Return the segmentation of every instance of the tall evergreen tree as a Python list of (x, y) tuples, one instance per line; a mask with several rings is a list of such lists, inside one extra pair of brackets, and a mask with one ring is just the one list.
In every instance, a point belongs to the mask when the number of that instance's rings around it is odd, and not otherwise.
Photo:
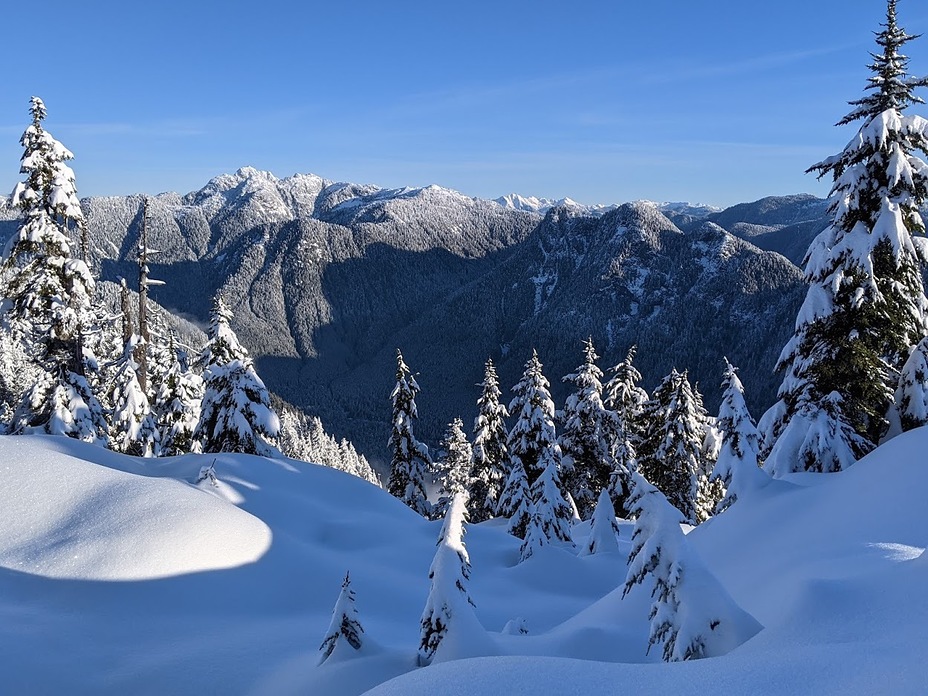
[(439, 464), (439, 474), (440, 496), (436, 509), (433, 513), (433, 517), (443, 516), (452, 498), (460, 493), (466, 502), (469, 494), (472, 451), (463, 428), (463, 423), (460, 418), (455, 418), (449, 425), (442, 443), (444, 454)]
[(273, 443), (279, 433), (280, 422), (270, 405), (270, 394), (257, 373), (246, 349), (242, 347), (229, 324), (233, 314), (218, 295), (214, 302), (207, 343), (200, 357), (206, 366), (204, 370), (204, 394), (201, 404), (200, 418), (194, 435), (202, 444), (202, 452), (233, 452), (273, 456), (279, 453)]
[(496, 512), (498, 516), (509, 518), (507, 529), (508, 533), (520, 538), (525, 538), (527, 526), (531, 520), (533, 511), (532, 498), (525, 470), (520, 460), (516, 458), (512, 462), (509, 476), (502, 492)]
[(162, 391), (165, 382), (178, 357), (176, 353), (176, 337), (173, 332), (165, 330), (161, 313), (157, 311), (151, 311), (146, 355), (147, 373), (147, 393), (150, 395), (154, 411), (160, 412), (158, 396)]
[[(155, 353), (155, 360), (150, 361), (150, 366), (158, 366), (157, 379), (152, 380), (152, 386), (156, 388), (154, 406), (160, 430), (162, 456), (173, 456), (200, 450), (200, 444), (194, 436), (201, 412), (201, 405), (204, 393), (204, 385), (201, 377), (182, 365), (176, 344), (176, 340), (172, 332), (169, 338), (169, 343), (166, 353), (163, 357), (160, 350)], [(170, 360), (167, 369), (162, 372), (161, 365), (164, 358)]]
[(653, 483), (682, 514), (688, 523), (697, 524), (701, 521), (698, 500), (700, 475), (707, 475), (703, 452), (705, 412), (700, 412), (700, 406), (686, 375), (674, 369), (655, 390), (647, 408), (647, 430), (641, 444), (638, 463), (641, 472), (649, 482)]
[(415, 439), (413, 425), (418, 416), (415, 398), (419, 391), (417, 381), (404, 361), (401, 352), (397, 349), (397, 361), (396, 384), (391, 394), (392, 408), (392, 427), (389, 443), (391, 454), (391, 469), (387, 488), (390, 493), (401, 500), (422, 516), (428, 517), (431, 511), (425, 488), (425, 478), (431, 462), (427, 447)]
[(573, 508), (565, 499), (558, 471), (558, 464), (555, 448), (549, 448), (542, 451), (539, 463), (545, 464), (541, 474), (532, 485), (530, 489), (533, 515), (537, 516), (542, 531), (547, 538), (573, 547), (571, 532), (571, 523), (573, 519)]
[(643, 377), (633, 364), (637, 348), (633, 345), (629, 349), (625, 359), (610, 369), (612, 376), (603, 388), (604, 404), (610, 417), (605, 423), (609, 428), (610, 448), (613, 466), (609, 481), (609, 492), (616, 510), (624, 517), (630, 516), (627, 501), (631, 493), (631, 475), (637, 468), (637, 454), (645, 429), (644, 411), (649, 399), (647, 392), (638, 385)]
[(72, 227), (82, 234), (85, 224), (76, 191), (74, 173), (66, 163), (74, 156), (41, 125), (48, 113), (41, 99), (33, 96), (30, 107), (32, 122), (20, 140), (24, 150), (20, 171), (27, 176), (13, 191), (11, 203), (23, 213), (22, 224), (6, 246), (4, 267), (6, 278), (0, 311), (15, 337), (28, 343), (28, 350), (42, 368), (37, 380), (22, 397), (11, 425), (11, 431), (16, 433), (37, 430), (89, 440), (105, 439), (106, 430), (102, 409), (87, 380), (83, 333), (91, 322), (94, 281), (85, 262), (72, 257), (70, 235)]
[(615, 438), (615, 414), (606, 411), (602, 398), (602, 372), (596, 365), (597, 356), (591, 338), (584, 342), (584, 363), (573, 373), (565, 377), (564, 381), (574, 384), (575, 391), (568, 396), (563, 413), (563, 425), (559, 439), (567, 489), (573, 497), (581, 519), (589, 519), (595, 506), (597, 493), (607, 487), (615, 468), (611, 448)]
[(717, 426), (722, 436), (721, 450), (712, 475), (721, 481), (726, 489), (726, 493), (715, 509), (717, 513), (726, 509), (735, 502), (743, 491), (764, 485), (767, 478), (758, 467), (759, 435), (745, 402), (743, 385), (737, 375), (737, 369), (726, 359), (722, 385), (723, 395), (717, 422)]
[(470, 495), (468, 501), (468, 510), (471, 521), (477, 523), (493, 517), (508, 476), (508, 454), (506, 443), (508, 434), (505, 421), (509, 414), (505, 406), (499, 402), (501, 394), (498, 379), (492, 360), (488, 359), (485, 365), (485, 375), (480, 396), (477, 402), (478, 414), (474, 423), (474, 437)]
[(642, 376), (633, 363), (637, 350), (636, 346), (632, 345), (629, 349), (625, 359), (608, 370), (612, 375), (603, 388), (603, 397), (606, 408), (617, 413), (630, 423), (632, 431), (639, 431), (643, 428), (635, 428), (634, 424), (639, 423), (649, 398), (647, 392), (639, 386)]
[(110, 392), (112, 407), (110, 415), (110, 447), (117, 451), (135, 456), (150, 457), (160, 456), (161, 452), (160, 433), (146, 395), (139, 381), (140, 366), (135, 360), (140, 337), (132, 335), (125, 346), (123, 355), (116, 370)]
[[(761, 421), (768, 469), (775, 472), (792, 471), (798, 465), (808, 470), (824, 471), (843, 468), (872, 449), (887, 430), (886, 414), (895, 392), (897, 376), (912, 348), (928, 331), (928, 309), (913, 235), (925, 233), (919, 209), (928, 200), (928, 165), (915, 154), (928, 151), (928, 120), (902, 113), (910, 104), (923, 102), (913, 91), (928, 86), (928, 78), (907, 77), (908, 60), (899, 50), (913, 38), (896, 25), (896, 1), (889, 0), (884, 28), (875, 36), (881, 52), (874, 54), (866, 97), (850, 102), (854, 108), (838, 125), (863, 121), (857, 133), (843, 151), (811, 167), (809, 171), (832, 177), (830, 212), (833, 221), (814, 241), (805, 257), (805, 276), (810, 288), (795, 323), (795, 333), (781, 353), (777, 368), (785, 372), (777, 403)], [(799, 444), (834, 436), (838, 441), (797, 451)], [(773, 447), (789, 429), (790, 442)], [(831, 455), (836, 449), (850, 454), (837, 459)], [(819, 428), (814, 437), (807, 430), (811, 427)], [(826, 429), (817, 426), (833, 421)]]
[(469, 556), (464, 541), (466, 517), (466, 507), (463, 495), (455, 495), (448, 507), (429, 574), (430, 590), (421, 620), (421, 634), (418, 658), (421, 667), (430, 664), (442, 642), (448, 634), (465, 623), (478, 624), (473, 611), (474, 603), (467, 588), (470, 572)]
[(509, 406), (509, 411), (517, 419), (508, 436), (508, 448), (511, 462), (517, 459), (522, 463), (530, 485), (539, 477), (544, 469), (544, 462), (540, 461), (544, 452), (549, 449), (554, 451), (555, 458), (560, 462), (561, 454), (557, 439), (554, 420), (555, 410), (549, 391), (549, 383), (542, 371), (542, 364), (534, 350), (531, 359), (526, 363), (524, 372), (520, 381), (513, 389), (516, 395)]

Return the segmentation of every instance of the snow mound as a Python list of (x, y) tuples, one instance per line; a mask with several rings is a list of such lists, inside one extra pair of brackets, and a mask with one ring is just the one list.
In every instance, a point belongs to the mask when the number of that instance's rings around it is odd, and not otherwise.
[[(726, 512), (687, 535), (707, 565), (743, 608), (766, 625), (756, 636), (723, 657), (661, 666), (617, 663), (643, 661), (634, 655), (647, 636), (643, 626), (648, 594), (636, 591), (623, 600), (615, 590), (542, 638), (558, 650), (546, 653), (539, 644), (524, 657), (513, 654), (443, 663), (397, 676), (366, 693), (372, 696), (486, 694), (528, 695), (568, 688), (571, 693), (614, 693), (618, 683), (625, 692), (691, 694), (720, 693), (923, 693), (928, 671), (925, 664), (928, 566), (928, 517), (925, 513), (924, 493), (928, 488), (928, 472), (923, 455), (928, 444), (928, 428), (921, 428), (893, 439), (843, 473), (792, 476), (748, 492)], [(567, 658), (580, 656), (570, 647), (585, 640), (584, 661)], [(533, 643), (530, 635), (518, 640)]]
[[(687, 541), (734, 600), (765, 626), (758, 634), (722, 657), (665, 665), (648, 643), (649, 584), (621, 597), (633, 524), (621, 520), (617, 550), (582, 557), (550, 545), (519, 564), (519, 540), (508, 535), (503, 519), (468, 526), (465, 544), (473, 568), (466, 588), (476, 605), (466, 627), (446, 637), (430, 667), (416, 668), (422, 612), (430, 590), (429, 572), (441, 523), (426, 521), (381, 489), (342, 472), (299, 462), (231, 454), (139, 460), (65, 438), (0, 436), (0, 693), (235, 693), (321, 696), (447, 694), (617, 693), (735, 693), (922, 694), (928, 679), (925, 624), (928, 619), (928, 520), (923, 499), (928, 486), (928, 427), (899, 436), (842, 474), (791, 475), (745, 493), (728, 511), (688, 533)], [(364, 645), (318, 667), (320, 647), (347, 571), (364, 631)], [(219, 485), (192, 486), (202, 468), (213, 464)], [(580, 545), (591, 534), (589, 521), (572, 528)], [(140, 582), (109, 582), (170, 573), (176, 575)]]
[[(264, 522), (218, 497), (204, 492), (180, 480), (137, 475), (102, 466), (67, 453), (50, 453), (48, 438), (0, 437), (0, 529), (0, 567), (52, 578), (94, 580), (142, 580), (234, 567), (256, 561), (270, 546), (271, 532)], [(66, 443), (79, 451), (83, 443)]]

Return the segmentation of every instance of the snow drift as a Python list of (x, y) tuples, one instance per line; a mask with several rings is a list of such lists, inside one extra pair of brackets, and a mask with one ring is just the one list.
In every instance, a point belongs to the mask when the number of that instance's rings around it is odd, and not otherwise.
[[(900, 435), (842, 474), (797, 474), (745, 493), (729, 510), (688, 534), (687, 541), (733, 599), (765, 628), (723, 657), (666, 665), (648, 646), (650, 594), (643, 587), (621, 598), (633, 525), (621, 521), (617, 550), (583, 556), (549, 545), (519, 564), (519, 541), (506, 534), (503, 520), (468, 526), (465, 542), (472, 569), (467, 586), (477, 624), (442, 647), (440, 664), (416, 667), (422, 613), (441, 523), (425, 521), (382, 490), (338, 471), (297, 462), (240, 455), (194, 455), (155, 461), (134, 459), (63, 438), (0, 437), (0, 644), (2, 693), (121, 693), (339, 694), (515, 694), (546, 693), (565, 687), (596, 694), (623, 691), (661, 693), (921, 693), (928, 678), (926, 662), (928, 516), (925, 512), (927, 428)], [(349, 571), (365, 645), (318, 666), (320, 650), (345, 573)], [(190, 483), (215, 459), (217, 486)], [(574, 541), (581, 547), (590, 535), (589, 522), (573, 525)]]

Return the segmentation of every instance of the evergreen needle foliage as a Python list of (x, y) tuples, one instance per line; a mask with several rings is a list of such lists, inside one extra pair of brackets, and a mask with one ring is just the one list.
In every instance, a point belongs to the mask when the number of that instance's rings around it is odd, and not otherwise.
[(775, 476), (795, 470), (830, 471), (842, 470), (875, 447), (888, 430), (887, 418), (901, 371), (914, 346), (928, 333), (928, 304), (923, 287), (919, 254), (912, 237), (926, 231), (919, 210), (928, 199), (928, 165), (916, 155), (928, 151), (928, 120), (903, 114), (905, 108), (922, 102), (914, 90), (928, 86), (928, 79), (907, 76), (908, 59), (899, 50), (913, 38), (896, 24), (896, 0), (889, 0), (883, 29), (875, 36), (880, 52), (874, 54), (866, 97), (850, 102), (854, 108), (838, 125), (863, 121), (857, 133), (842, 152), (811, 167), (809, 171), (833, 178), (830, 203), (831, 224), (814, 240), (805, 257), (805, 276), (810, 288), (795, 323), (795, 333), (782, 351), (777, 367), (785, 372), (777, 403), (762, 419), (767, 467)]

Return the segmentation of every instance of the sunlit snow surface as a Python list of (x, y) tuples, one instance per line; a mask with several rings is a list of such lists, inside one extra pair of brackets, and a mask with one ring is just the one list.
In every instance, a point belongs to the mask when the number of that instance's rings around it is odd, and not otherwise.
[[(726, 513), (689, 533), (687, 539), (735, 600), (766, 628), (725, 657), (672, 665), (659, 664), (659, 649), (647, 653), (649, 587), (637, 587), (620, 598), (632, 525), (623, 522), (619, 551), (583, 557), (549, 546), (519, 565), (519, 544), (498, 521), (469, 526), (465, 539), (472, 566), (469, 590), (480, 625), (459, 633), (431, 667), (416, 668), (420, 616), (429, 590), (428, 574), (441, 522), (426, 522), (378, 488), (337, 471), (291, 461), (226, 455), (142, 461), (62, 438), (0, 437), (0, 693), (222, 694), (392, 694), (713, 693), (925, 693), (928, 646), (928, 514), (926, 510), (928, 429), (897, 437), (844, 474), (796, 475), (746, 495)], [(317, 651), (345, 574), (350, 570), (365, 641), (361, 651), (342, 650), (319, 668)], [(214, 458), (219, 487), (191, 483)], [(528, 635), (502, 633), (512, 619), (524, 620)], [(573, 530), (581, 545), (590, 528), (584, 523)]]
[(231, 567), (257, 561), (271, 545), (271, 531), (261, 520), (182, 480), (157, 476), (142, 476), (103, 466), (82, 457), (106, 458), (118, 465), (133, 462), (65, 439), (0, 438), (0, 505), (4, 519), (0, 544), (0, 567), (52, 578), (95, 580), (142, 580)]

